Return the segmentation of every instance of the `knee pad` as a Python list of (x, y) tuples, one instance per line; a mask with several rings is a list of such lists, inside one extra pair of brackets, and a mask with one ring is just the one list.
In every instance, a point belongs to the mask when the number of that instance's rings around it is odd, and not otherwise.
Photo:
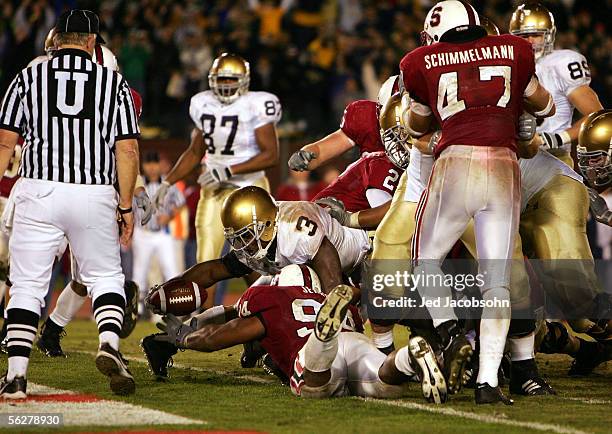
[(511, 319), (508, 335), (509, 338), (517, 338), (524, 337), (534, 332), (536, 328), (535, 319)]

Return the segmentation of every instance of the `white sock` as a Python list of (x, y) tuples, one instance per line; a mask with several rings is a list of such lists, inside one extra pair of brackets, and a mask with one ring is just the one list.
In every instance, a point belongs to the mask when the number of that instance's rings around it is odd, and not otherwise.
[(8, 357), (8, 365), (7, 380), (11, 380), (17, 376), (25, 377), (26, 375), (29, 361), (29, 357), (18, 356)]
[(338, 336), (328, 342), (323, 342), (316, 338), (314, 332), (310, 334), (310, 335), (304, 347), (304, 360), (306, 369), (311, 372), (322, 372), (330, 370), (338, 351)]
[(114, 350), (118, 350), (119, 348), (119, 337), (117, 333), (110, 331), (104, 331), (99, 333), (99, 340), (100, 346), (104, 343), (108, 343)]
[[(477, 383), (487, 383), (493, 387), (498, 387), (498, 371), (504, 351), (508, 329), (509, 329), (511, 312), (510, 307), (484, 307), (480, 327), (480, 343), (479, 370), (477, 379)], [(482, 298), (486, 301), (496, 300), (500, 302), (503, 300), (509, 300), (509, 291), (505, 288), (496, 288), (486, 291)]]
[(394, 363), (397, 369), (408, 376), (412, 377), (417, 373), (413, 368), (410, 363), (410, 355), (409, 350), (407, 345), (398, 350), (395, 356)]
[[(444, 285), (445, 277), (439, 265), (428, 262), (423, 260), (419, 260), (420, 264), (414, 269), (414, 279), (419, 283), (417, 288), (423, 302), (436, 303), (435, 307), (430, 304), (426, 307), (432, 319), (434, 327), (437, 327), (445, 322), (458, 319), (452, 306), (448, 305), (448, 301), (452, 300), (452, 292), (449, 286)], [(437, 283), (442, 283), (442, 285), (437, 285)]]
[(52, 321), (61, 327), (65, 327), (71, 321), (82, 306), (86, 299), (86, 296), (82, 296), (76, 293), (71, 287), (71, 282), (69, 282), (59, 296), (55, 307), (53, 311), (49, 316)]
[(380, 349), (386, 348), (390, 346), (394, 343), (393, 338), (393, 329), (382, 333), (372, 332), (372, 340), (375, 346)]
[(532, 359), (535, 357), (534, 350), (535, 333), (530, 333), (529, 335), (522, 337), (509, 339), (510, 344), (511, 356), (511, 361), (520, 361)]

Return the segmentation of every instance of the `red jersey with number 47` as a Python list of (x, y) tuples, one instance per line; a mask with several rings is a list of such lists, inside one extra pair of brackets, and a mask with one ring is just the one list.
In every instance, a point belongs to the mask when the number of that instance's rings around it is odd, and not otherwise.
[(400, 175), (400, 170), (389, 160), (384, 152), (364, 153), (361, 158), (348, 166), (342, 174), (332, 183), (316, 195), (313, 201), (326, 197), (335, 197), (343, 202), (347, 211), (354, 212), (371, 208), (366, 195), (367, 189), (376, 189), (386, 191), (392, 196), (397, 186)]
[(369, 152), (385, 151), (380, 134), (380, 129), (378, 119), (378, 103), (367, 100), (358, 100), (349, 104), (345, 109), (340, 128), (355, 144), (359, 149), (361, 154)]
[[(314, 329), (314, 322), (321, 305), (325, 299), (325, 295), (301, 286), (253, 286), (248, 289), (237, 302), (236, 308), (240, 317), (246, 317), (257, 316), (265, 326), (266, 332), (261, 344), (277, 365), (288, 377), (292, 377), (294, 361), (299, 352)], [(363, 325), (358, 310), (351, 305), (345, 324), (346, 331), (363, 331)]]
[(418, 48), (407, 54), (400, 63), (405, 88), (413, 100), (428, 107), (418, 107), (425, 111), (430, 108), (442, 127), (442, 137), (434, 152), (436, 156), (449, 145), (472, 145), (508, 147), (516, 151), (516, 133), (518, 118), (522, 112), (523, 97), (526, 88), (535, 73), (535, 65), (532, 47), (529, 42), (513, 35), (487, 36), (466, 42), (458, 43), (441, 42)]

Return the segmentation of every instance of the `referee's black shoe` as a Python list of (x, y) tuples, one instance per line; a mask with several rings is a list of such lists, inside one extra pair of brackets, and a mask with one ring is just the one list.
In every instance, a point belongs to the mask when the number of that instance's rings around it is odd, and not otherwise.
[(5, 374), (1, 381), (0, 386), (0, 397), (6, 399), (25, 399), (27, 396), (26, 392), (27, 386), (27, 380), (23, 377), (19, 376), (7, 381), (6, 374)]
[(41, 333), (39, 339), (37, 340), (36, 345), (40, 351), (48, 357), (67, 357), (63, 351), (61, 346), (60, 341), (66, 334), (63, 328), (56, 324), (49, 318), (47, 319), (41, 328)]
[(127, 362), (119, 351), (114, 349), (107, 343), (103, 343), (100, 347), (96, 357), (96, 366), (99, 371), (110, 379), (110, 387), (113, 392), (118, 395), (128, 395), (135, 393), (135, 382), (133, 377), (127, 366)]

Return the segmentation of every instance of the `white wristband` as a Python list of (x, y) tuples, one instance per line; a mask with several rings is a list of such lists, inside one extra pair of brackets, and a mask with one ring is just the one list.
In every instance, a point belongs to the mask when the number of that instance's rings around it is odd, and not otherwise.
[(550, 113), (554, 107), (554, 101), (551, 95), (549, 95), (549, 97), (547, 105), (543, 110), (533, 113), (537, 117), (545, 117), (550, 114)]
[(359, 217), (360, 211), (353, 213), (350, 214), (349, 223), (348, 227), (349, 226), (351, 228), (361, 229), (361, 227), (359, 221)]

